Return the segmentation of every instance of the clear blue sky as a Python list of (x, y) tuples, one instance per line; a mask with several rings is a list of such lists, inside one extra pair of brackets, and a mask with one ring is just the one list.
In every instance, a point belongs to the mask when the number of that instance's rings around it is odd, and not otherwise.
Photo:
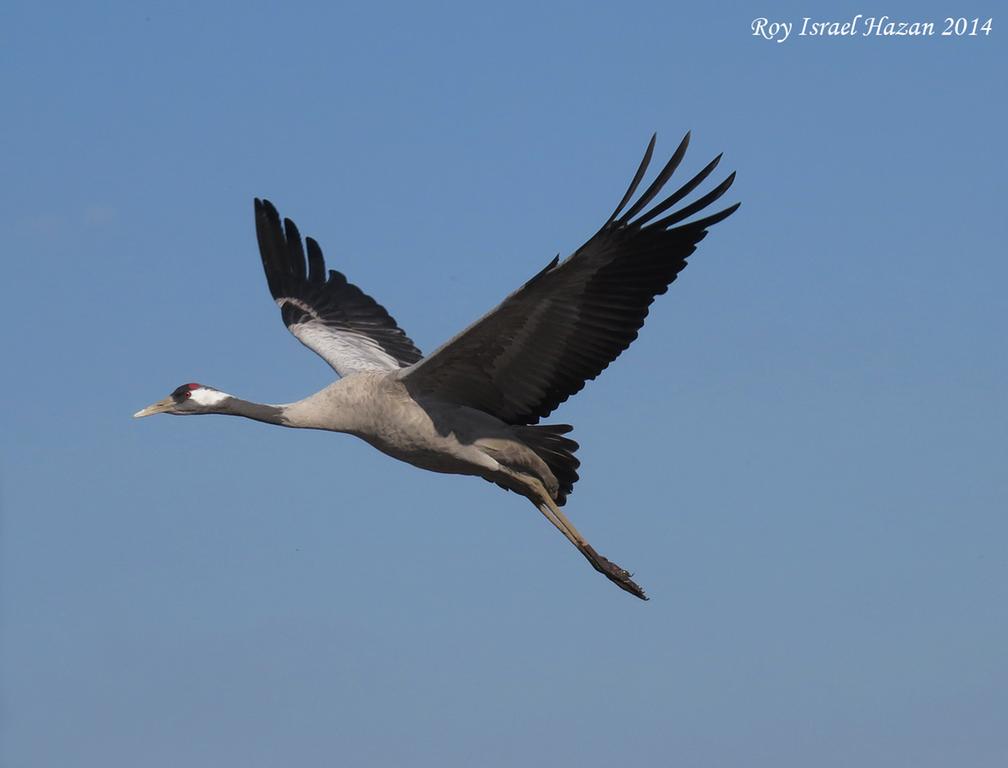
[[(0, 12), (0, 222), (4, 235), (4, 390), (0, 591), (0, 763), (11, 768), (330, 765), (409, 766), (1005, 766), (1008, 757), (1008, 360), (1006, 356), (1006, 26), (1001, 13), (989, 38), (754, 40), (748, 27), (755, 16), (800, 22), (810, 4), (772, 2), (702, 10), (677, 4), (388, 4), (31, 3), (8, 1)], [(288, 335), (268, 294), (255, 247), (251, 198), (265, 195), (323, 245), (330, 262), (382, 302), (427, 352), (598, 227), (620, 197), (653, 130), (663, 160), (689, 128), (694, 136), (683, 172), (691, 174), (721, 150), (743, 208), (709, 235), (625, 356), (553, 417), (576, 425), (584, 471), (566, 510), (598, 549), (632, 570), (654, 599), (641, 604), (599, 577), (527, 502), (478, 480), (428, 474), (395, 462), (348, 436), (283, 430), (230, 418), (131, 420), (132, 412), (192, 379), (262, 402), (292, 401), (327, 384), (331, 371)], [(1001, 4), (813, 4), (822, 20), (883, 13), (908, 20), (997, 14)]]

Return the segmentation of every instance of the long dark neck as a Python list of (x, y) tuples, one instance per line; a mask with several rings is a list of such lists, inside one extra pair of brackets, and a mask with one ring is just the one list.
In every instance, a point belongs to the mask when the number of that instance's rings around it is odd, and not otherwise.
[(322, 390), (304, 399), (285, 404), (271, 405), (247, 401), (229, 395), (212, 408), (211, 412), (239, 416), (267, 423), (295, 428), (320, 429), (330, 431), (356, 433), (360, 425), (360, 408), (355, 406), (361, 401), (360, 395), (350, 388), (345, 379), (341, 379)]
[(262, 404), (244, 400), (230, 396), (216, 408), (214, 412), (229, 415), (235, 415), (266, 423), (284, 426), (291, 426), (284, 414), (287, 406)]

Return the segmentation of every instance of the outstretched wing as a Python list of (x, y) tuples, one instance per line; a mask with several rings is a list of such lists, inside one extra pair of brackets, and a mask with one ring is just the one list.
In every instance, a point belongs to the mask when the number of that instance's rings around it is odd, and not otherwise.
[(672, 157), (641, 196), (624, 212), (649, 166), (655, 143), (654, 135), (624, 197), (599, 232), (562, 263), (558, 257), (492, 311), (417, 364), (403, 370), (400, 378), (411, 392), (477, 408), (513, 424), (535, 424), (601, 372), (636, 338), (655, 296), (666, 291), (709, 228), (735, 211), (739, 204), (690, 222), (682, 223), (720, 198), (732, 184), (735, 173), (696, 201), (661, 217), (697, 187), (715, 168), (721, 155), (669, 196), (645, 212), (681, 162), (689, 142), (688, 132)]
[(280, 308), (283, 321), (294, 336), (328, 362), (341, 377), (359, 371), (389, 371), (413, 364), (422, 358), (422, 354), (383, 307), (336, 271), (330, 270), (327, 276), (322, 252), (314, 238), (306, 238), (307, 263), (299, 231), (290, 219), (281, 220), (274, 206), (267, 200), (256, 199), (254, 204), (257, 236), (262, 261), (270, 291)]

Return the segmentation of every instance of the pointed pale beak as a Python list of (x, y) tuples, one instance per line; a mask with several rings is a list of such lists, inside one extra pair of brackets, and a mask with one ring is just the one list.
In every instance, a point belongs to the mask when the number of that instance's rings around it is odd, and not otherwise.
[(141, 418), (171, 410), (175, 404), (171, 396), (150, 405), (134, 414), (132, 418)]

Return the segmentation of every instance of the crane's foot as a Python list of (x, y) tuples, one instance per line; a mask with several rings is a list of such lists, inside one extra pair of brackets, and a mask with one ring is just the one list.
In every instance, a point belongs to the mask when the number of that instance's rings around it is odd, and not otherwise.
[(643, 600), (648, 600), (643, 589), (632, 580), (632, 574), (598, 553), (587, 543), (582, 543), (578, 548), (595, 569), (625, 591)]
[(595, 569), (625, 591), (643, 600), (648, 600), (643, 589), (632, 580), (632, 574), (596, 552), (561, 511), (540, 483), (536, 482), (532, 489), (539, 494), (535, 502), (544, 516), (560, 530), (591, 564)]

